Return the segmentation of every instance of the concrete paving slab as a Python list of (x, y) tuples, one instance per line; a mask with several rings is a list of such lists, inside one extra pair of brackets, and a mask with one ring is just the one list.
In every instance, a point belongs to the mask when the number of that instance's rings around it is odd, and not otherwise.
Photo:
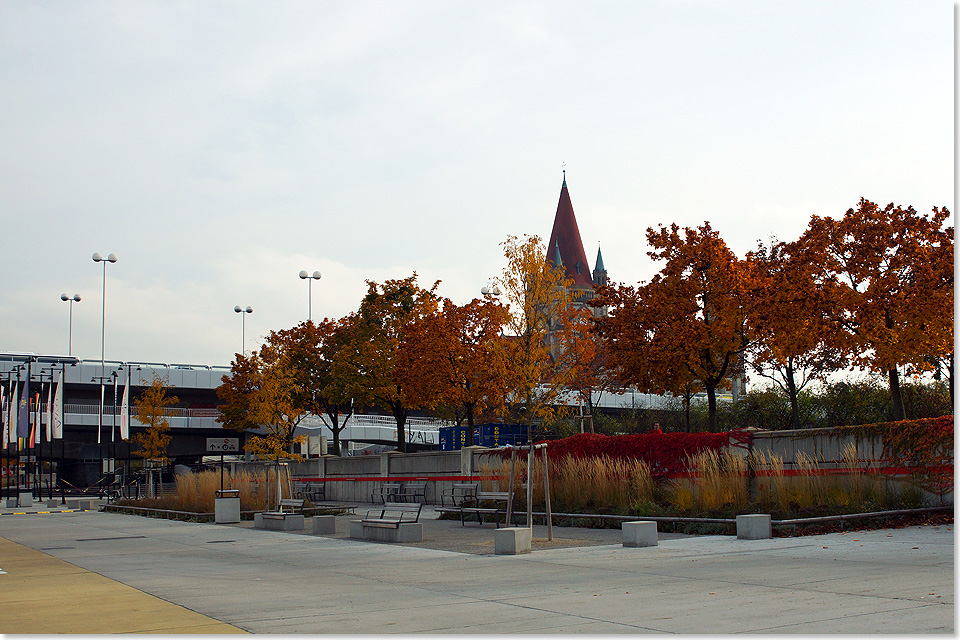
[[(954, 633), (952, 527), (916, 527), (911, 529), (751, 541), (721, 536), (662, 539), (658, 547), (622, 548), (618, 531), (561, 530), (559, 545), (545, 544), (522, 556), (493, 556), (493, 528), (462, 527), (458, 521), (426, 521), (423, 543), (388, 544), (346, 540), (338, 527), (332, 536), (254, 530), (246, 526), (186, 523), (91, 512), (56, 516), (13, 516), (0, 518), (0, 536), (36, 550), (158, 598), (252, 632), (351, 633), (602, 633), (647, 631), (681, 633), (783, 632), (796, 633)], [(56, 572), (44, 573), (43, 562), (32, 561), (50, 591), (56, 592)], [(476, 553), (489, 541), (489, 553)]]

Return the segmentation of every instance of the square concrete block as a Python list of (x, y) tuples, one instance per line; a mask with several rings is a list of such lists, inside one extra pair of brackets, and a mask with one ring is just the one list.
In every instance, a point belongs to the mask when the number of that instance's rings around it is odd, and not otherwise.
[(531, 552), (532, 546), (532, 530), (527, 527), (508, 527), (495, 530), (495, 555), (513, 555)]
[(312, 517), (312, 530), (314, 534), (334, 534), (336, 520), (335, 516), (329, 515), (320, 515)]
[(657, 523), (654, 521), (632, 521), (623, 523), (622, 528), (622, 543), (624, 547), (639, 547), (658, 546), (658, 538)]
[(241, 519), (240, 515), (240, 498), (229, 497), (227, 498), (215, 498), (215, 523), (219, 524), (234, 523), (239, 523)]
[(58, 499), (47, 499), (44, 504), (48, 508), (52, 508), (60, 506), (60, 500)]
[(748, 514), (736, 516), (736, 520), (737, 538), (753, 540), (758, 539), (767, 539), (772, 538), (772, 531), (771, 516), (768, 514)]
[(67, 500), (66, 507), (69, 509), (79, 509), (80, 507), (80, 501), (78, 500)]
[(79, 503), (78, 508), (84, 510), (95, 510), (99, 508), (97, 501), (91, 500), (80, 500)]
[(19, 507), (29, 507), (33, 506), (33, 496), (32, 492), (22, 492), (22, 490), (19, 494)]
[(12, 498), (8, 497), (6, 500), (6, 507), (9, 508), (16, 508), (17, 506), (17, 498)]

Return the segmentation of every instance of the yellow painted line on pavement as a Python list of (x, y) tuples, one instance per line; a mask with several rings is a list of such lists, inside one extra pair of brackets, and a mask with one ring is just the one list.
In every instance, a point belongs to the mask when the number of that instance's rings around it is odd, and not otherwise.
[(55, 557), (0, 537), (0, 612), (0, 634), (62, 634), (149, 633), (174, 634), (239, 634), (245, 631), (66, 562)]

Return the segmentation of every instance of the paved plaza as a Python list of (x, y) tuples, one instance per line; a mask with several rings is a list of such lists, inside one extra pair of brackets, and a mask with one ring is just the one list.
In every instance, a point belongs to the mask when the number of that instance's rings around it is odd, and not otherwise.
[(533, 553), (514, 556), (493, 555), (494, 526), (434, 520), (434, 511), (425, 509), (423, 543), (387, 544), (348, 539), (348, 516), (338, 516), (336, 533), (327, 536), (255, 530), (247, 523), (236, 525), (195, 524), (92, 511), (43, 514), (34, 513), (0, 515), (0, 633), (290, 633), (329, 634), (444, 633), (681, 633), (918, 634), (955, 632), (953, 525), (942, 525), (751, 541), (728, 536), (683, 536), (663, 534), (657, 547), (623, 548), (617, 530), (555, 528), (555, 541), (545, 541), (546, 528), (536, 527)]

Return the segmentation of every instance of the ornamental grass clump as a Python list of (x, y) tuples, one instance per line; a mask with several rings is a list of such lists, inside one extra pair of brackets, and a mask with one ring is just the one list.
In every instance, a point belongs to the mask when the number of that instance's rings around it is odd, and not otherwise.
[[(221, 486), (221, 475), (219, 471), (206, 471), (198, 473), (183, 474), (175, 476), (176, 488), (176, 495), (173, 508), (177, 510), (206, 513), (213, 512), (215, 493)], [(238, 489), (242, 510), (260, 510), (265, 509), (264, 472), (239, 471), (235, 474), (223, 474), (223, 489)]]
[[(736, 510), (745, 509), (749, 503), (747, 483), (747, 462), (745, 457), (728, 452), (719, 453), (713, 450), (706, 450), (688, 458), (689, 466), (692, 472), (690, 480), (693, 506), (697, 511), (709, 511), (732, 508)], [(688, 499), (678, 489), (674, 492), (676, 498), (686, 503)]]

